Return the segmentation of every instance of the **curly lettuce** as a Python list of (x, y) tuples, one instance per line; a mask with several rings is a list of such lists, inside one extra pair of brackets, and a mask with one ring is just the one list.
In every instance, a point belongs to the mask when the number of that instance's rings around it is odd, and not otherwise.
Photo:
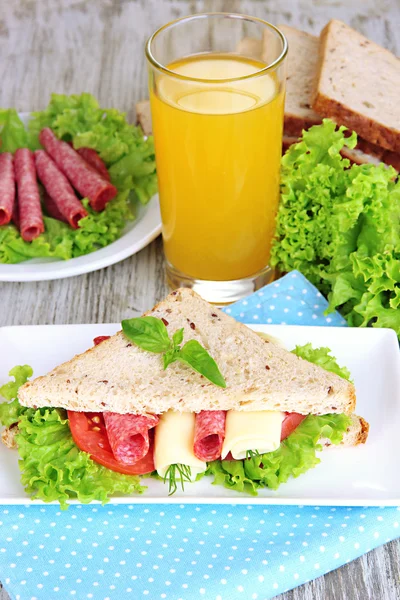
[(282, 159), (281, 180), (281, 200), (277, 217), (276, 236), (272, 250), (271, 264), (283, 272), (298, 269), (328, 297), (331, 311), (338, 308), (351, 326), (391, 327), (400, 335), (400, 222), (400, 181), (395, 170), (384, 165), (353, 165), (339, 154), (344, 146), (355, 147), (356, 135), (345, 137), (345, 127), (337, 128), (332, 121), (325, 119), (322, 125), (315, 126), (304, 132), (301, 141), (291, 147)]
[(107, 166), (112, 182), (118, 188), (118, 195), (106, 205), (105, 210), (99, 213), (92, 210), (86, 198), (82, 201), (89, 214), (79, 222), (79, 229), (75, 230), (68, 225), (44, 215), (45, 232), (30, 243), (23, 241), (17, 228), (12, 224), (0, 228), (0, 262), (14, 264), (33, 258), (53, 258), (65, 260), (90, 253), (110, 244), (121, 236), (126, 225), (136, 219), (137, 203), (146, 204), (157, 190), (153, 137), (145, 138), (140, 128), (127, 123), (125, 114), (115, 109), (104, 109), (99, 106), (97, 100), (88, 93), (70, 96), (53, 94), (47, 108), (43, 111), (33, 113), (27, 131), (14, 109), (0, 110), (0, 151), (14, 151), (20, 147), (28, 147), (33, 150), (40, 147), (38, 136), (42, 127), (50, 127), (60, 139), (73, 142), (74, 148), (89, 147), (97, 151)]
[(0, 152), (9, 152), (14, 153), (18, 148), (28, 147), (28, 134), (23, 123), (20, 119), (16, 110), (14, 109), (0, 109)]
[[(217, 460), (209, 463), (206, 474), (213, 476), (213, 484), (222, 485), (226, 488), (256, 496), (259, 489), (265, 487), (275, 490), (283, 483), (287, 482), (290, 477), (297, 477), (320, 463), (317, 452), (323, 450), (319, 440), (325, 438), (335, 445), (340, 444), (346, 431), (351, 423), (351, 418), (344, 414), (329, 414), (321, 416), (310, 415), (284, 440), (276, 451), (260, 455), (255, 455), (244, 460)], [(326, 370), (334, 373), (350, 381), (350, 372), (344, 367), (340, 367), (335, 358), (331, 356), (329, 348), (320, 348), (314, 349), (310, 343), (303, 346), (296, 346), (293, 353), (308, 361), (319, 365)]]
[(328, 438), (332, 444), (339, 444), (352, 420), (345, 414), (333, 414), (320, 416), (310, 415), (297, 427), (295, 431), (284, 440), (276, 451), (260, 455), (253, 455), (250, 459), (232, 461), (222, 460), (215, 461), (209, 464), (206, 474), (214, 476), (213, 484), (219, 484), (236, 491), (257, 495), (257, 489), (265, 487), (275, 490), (283, 483), (287, 482), (290, 477), (297, 477), (319, 464), (320, 460), (315, 453), (323, 449), (319, 442), (320, 438)]
[(350, 382), (351, 382), (351, 375), (349, 370), (345, 367), (339, 366), (335, 357), (330, 354), (330, 349), (326, 347), (313, 348), (311, 342), (302, 346), (297, 345), (292, 353), (304, 359), (321, 367), (327, 371), (334, 373)]
[(22, 407), (16, 397), (18, 389), (32, 374), (32, 369), (26, 365), (14, 367), (9, 373), (16, 381), (7, 383), (0, 388), (0, 395), (13, 402), (0, 403), (0, 423), (7, 427), (18, 422), (18, 431), (16, 441), (20, 457), (19, 466), (21, 473), (21, 481), (27, 493), (34, 499), (39, 499), (45, 502), (58, 501), (63, 509), (67, 508), (69, 500), (76, 499), (84, 504), (95, 500), (106, 503), (112, 495), (142, 493), (146, 488), (141, 485), (139, 477), (120, 474), (104, 467), (93, 461), (87, 453), (79, 450), (72, 437), (65, 410), (53, 408), (45, 408), (37, 409)]

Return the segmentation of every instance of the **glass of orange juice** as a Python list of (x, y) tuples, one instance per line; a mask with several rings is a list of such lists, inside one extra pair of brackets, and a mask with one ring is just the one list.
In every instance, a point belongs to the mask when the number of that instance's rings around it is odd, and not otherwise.
[(149, 65), (149, 86), (168, 283), (173, 287), (191, 287), (209, 301), (220, 304), (236, 301), (271, 280), (272, 272), (268, 264), (279, 197), (279, 178), (284, 110), (286, 39), (276, 27), (260, 19), (235, 14), (211, 13), (189, 16), (166, 25), (152, 35), (146, 44), (146, 54)]

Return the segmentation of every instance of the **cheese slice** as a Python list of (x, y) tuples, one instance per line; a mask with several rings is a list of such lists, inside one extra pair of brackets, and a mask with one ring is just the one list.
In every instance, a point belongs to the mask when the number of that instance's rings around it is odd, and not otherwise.
[(280, 445), (282, 422), (285, 416), (283, 412), (267, 411), (255, 411), (251, 412), (231, 410), (227, 412), (226, 420), (225, 438), (220, 458), (224, 459), (230, 451), (233, 458), (238, 460), (246, 458), (246, 452), (250, 450), (255, 451), (262, 454), (276, 450)]
[(170, 410), (161, 415), (159, 422), (155, 430), (154, 462), (158, 475), (164, 478), (169, 467), (173, 464), (182, 464), (190, 467), (191, 473), (191, 481), (195, 480), (198, 474), (203, 473), (207, 467), (207, 463), (198, 459), (194, 454), (195, 413), (179, 412)]

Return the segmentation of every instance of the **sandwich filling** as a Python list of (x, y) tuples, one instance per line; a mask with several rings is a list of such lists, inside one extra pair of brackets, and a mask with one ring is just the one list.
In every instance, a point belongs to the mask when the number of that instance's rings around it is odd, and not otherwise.
[[(150, 414), (142, 415), (68, 411), (58, 408), (28, 408), (21, 406), (17, 398), (18, 389), (32, 374), (30, 367), (22, 366), (13, 368), (10, 374), (16, 379), (0, 388), (0, 394), (8, 401), (0, 405), (0, 422), (13, 431), (20, 458), (21, 480), (27, 492), (33, 497), (48, 501), (58, 500), (62, 507), (66, 507), (69, 499), (76, 498), (83, 503), (98, 500), (105, 502), (113, 495), (144, 492), (141, 476), (152, 474), (168, 482), (170, 492), (174, 492), (179, 484), (196, 480), (205, 474), (213, 477), (213, 482), (237, 491), (256, 494), (258, 489), (265, 487), (276, 489), (292, 476), (296, 477), (321, 462), (316, 453), (322, 449), (321, 439), (339, 445), (351, 424), (351, 418), (345, 414), (307, 415), (274, 411), (258, 411), (254, 412), (207, 410), (197, 413), (170, 411), (157, 415)], [(349, 371), (339, 366), (326, 348), (314, 349), (308, 344), (293, 351), (297, 355), (349, 380)]]

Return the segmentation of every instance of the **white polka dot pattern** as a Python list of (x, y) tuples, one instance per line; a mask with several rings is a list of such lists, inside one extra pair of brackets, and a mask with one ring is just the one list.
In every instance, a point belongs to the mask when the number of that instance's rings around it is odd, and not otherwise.
[(313, 285), (297, 271), (293, 271), (277, 281), (265, 287), (243, 300), (236, 303), (225, 310), (228, 314), (245, 323), (270, 323), (288, 325), (342, 326), (346, 324), (345, 320), (337, 312), (324, 314), (328, 307), (328, 303)]
[[(201, 599), (230, 600), (243, 599), (266, 600), (346, 563), (375, 547), (399, 536), (400, 509), (354, 508), (205, 505), (144, 505), (72, 506), (64, 513), (55, 506), (40, 507), (35, 505), (0, 507), (0, 579), (16, 600), (64, 600), (68, 598), (103, 600), (139, 599), (192, 600)], [(244, 323), (309, 324), (332, 326), (345, 325), (343, 318), (336, 312), (326, 316), (327, 301), (299, 272), (293, 272), (225, 310)]]
[[(265, 507), (260, 506), (166, 505), (143, 505), (97, 507), (74, 505), (62, 513), (55, 505), (42, 508), (35, 506), (0, 508), (1, 527), (0, 544), (0, 577), (13, 596), (22, 600), (64, 600), (70, 597), (108, 600), (148, 597), (168, 600), (214, 598), (225, 600), (252, 598), (265, 600), (342, 565), (376, 546), (397, 536), (400, 517), (399, 508)], [(13, 528), (20, 514), (24, 520), (18, 528)], [(102, 532), (102, 543), (94, 542)]]

